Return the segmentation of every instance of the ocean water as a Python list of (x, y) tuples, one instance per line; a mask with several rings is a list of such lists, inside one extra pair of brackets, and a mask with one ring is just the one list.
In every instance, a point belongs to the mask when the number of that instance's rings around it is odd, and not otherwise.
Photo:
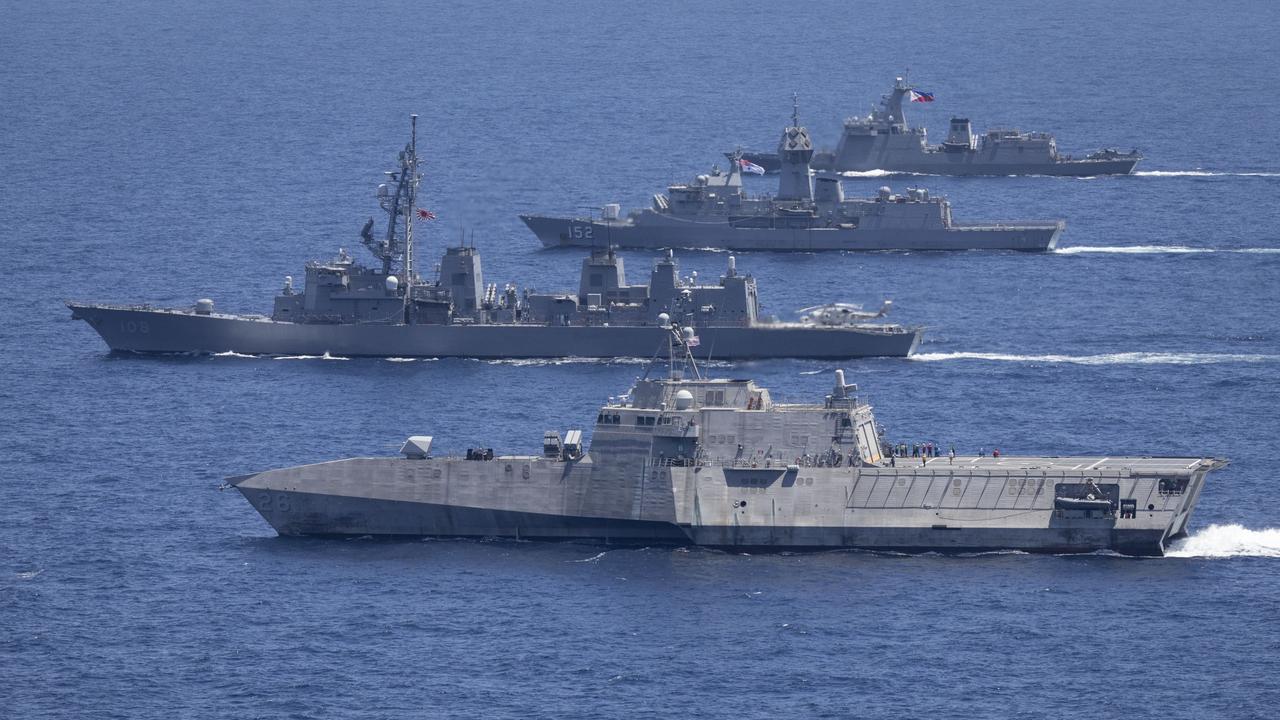
[[(1254, 2), (924, 4), (764, 3), (59, 2), (0, 1), (0, 404), (0, 716), (16, 718), (629, 717), (1273, 717), (1280, 698), (1280, 554), (1275, 453), (1280, 446), (1280, 80), (1280, 7)], [(1136, 176), (1094, 179), (870, 177), (847, 180), (849, 195), (919, 185), (952, 198), (957, 219), (1066, 218), (1063, 247), (1053, 254), (741, 254), (737, 266), (758, 276), (768, 311), (784, 317), (815, 302), (895, 300), (895, 319), (929, 327), (919, 356), (846, 364), (893, 437), (1020, 453), (1188, 454), (1231, 458), (1206, 488), (1189, 537), (1166, 558), (898, 555), (854, 552), (744, 555), (685, 548), (614, 549), (586, 544), (281, 540), (222, 479), (256, 469), (393, 451), (407, 434), (435, 434), (438, 447), (534, 451), (544, 430), (584, 426), (604, 397), (622, 392), (643, 369), (638, 363), (113, 357), (86, 324), (70, 321), (64, 298), (180, 305), (208, 296), (223, 310), (265, 312), (284, 275), (300, 276), (303, 261), (352, 247), (415, 111), (428, 174), (421, 202), (438, 213), (421, 253), (474, 236), (490, 281), (549, 289), (573, 286), (579, 254), (541, 250), (516, 213), (645, 204), (652, 193), (704, 170), (735, 146), (771, 147), (798, 92), (801, 118), (822, 145), (833, 142), (842, 117), (864, 112), (906, 67), (939, 101), (909, 110), (938, 139), (951, 114), (968, 114), (979, 128), (1000, 125), (1055, 132), (1064, 151), (1138, 147), (1148, 155)], [(759, 379), (786, 400), (813, 398), (827, 390), (835, 365), (794, 360), (715, 367)], [(726, 254), (681, 253), (682, 269), (717, 276)], [(648, 256), (627, 253), (633, 276), (648, 269)], [(750, 178), (752, 190), (771, 190), (773, 178)]]

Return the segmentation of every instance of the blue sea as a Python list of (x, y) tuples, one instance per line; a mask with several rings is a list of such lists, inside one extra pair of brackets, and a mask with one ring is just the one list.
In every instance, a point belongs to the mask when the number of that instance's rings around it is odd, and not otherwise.
[[(1280, 701), (1280, 170), (1280, 4), (1256, 2), (885, 3), (813, 2), (372, 2), (0, 1), (0, 409), (0, 718), (595, 718), (600, 717), (1275, 718)], [(783, 318), (818, 302), (895, 300), (894, 319), (928, 327), (919, 356), (845, 363), (893, 439), (1033, 454), (1163, 454), (1230, 457), (1231, 466), (1210, 476), (1189, 536), (1164, 559), (999, 553), (960, 557), (852, 552), (752, 555), (698, 549), (444, 540), (397, 542), (280, 539), (237, 493), (218, 491), (224, 477), (280, 466), (395, 451), (406, 434), (434, 434), (438, 448), (536, 452), (544, 430), (588, 427), (597, 406), (644, 371), (638, 362), (118, 357), (61, 305), (67, 299), (187, 306), (204, 296), (226, 311), (269, 312), (272, 295), (309, 260), (357, 248), (360, 225), (378, 210), (372, 191), (406, 140), (409, 113), (417, 113), (426, 174), (420, 202), (440, 217), (420, 235), (420, 258), (474, 237), (489, 281), (547, 290), (574, 287), (580, 253), (542, 250), (516, 214), (646, 205), (653, 192), (707, 170), (734, 146), (772, 148), (798, 94), (800, 118), (822, 146), (834, 143), (843, 117), (863, 113), (909, 67), (911, 80), (938, 98), (908, 115), (940, 140), (953, 113), (989, 126), (1053, 131), (1065, 152), (1137, 147), (1147, 155), (1135, 176), (1080, 179), (872, 177), (847, 180), (850, 196), (917, 185), (951, 197), (956, 220), (1066, 219), (1062, 248), (1052, 253), (739, 254), (737, 267), (758, 277), (766, 310)], [(720, 365), (712, 370), (757, 378), (785, 400), (810, 400), (829, 389), (835, 364), (787, 360)], [(682, 271), (718, 277), (727, 253), (679, 253)], [(633, 280), (645, 276), (651, 257), (627, 252)], [(770, 192), (775, 178), (748, 178), (752, 192)]]

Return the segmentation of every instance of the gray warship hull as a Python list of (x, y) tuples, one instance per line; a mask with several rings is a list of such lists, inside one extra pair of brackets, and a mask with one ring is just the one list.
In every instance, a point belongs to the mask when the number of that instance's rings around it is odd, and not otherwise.
[[(1106, 160), (1079, 159), (1036, 162), (990, 161), (975, 153), (919, 152), (892, 152), (884, 150), (878, 152), (868, 152), (856, 158), (844, 157), (838, 162), (829, 153), (816, 153), (813, 159), (813, 169), (840, 172), (862, 172), (883, 171), (888, 173), (950, 176), (1034, 176), (1087, 177), (1131, 174), (1141, 159), (1128, 157)], [(781, 165), (777, 153), (743, 152), (742, 157), (772, 173), (779, 172)]]
[[(263, 472), (229, 480), (281, 536), (477, 537), (684, 545), (773, 550), (841, 548), (905, 551), (975, 551), (1006, 549), (1052, 553), (1072, 553), (1108, 550), (1131, 555), (1161, 555), (1170, 541), (1184, 535), (1208, 473), (1224, 462), (1189, 458), (978, 458), (902, 459), (899, 467), (771, 467), (653, 466), (643, 463), (603, 478), (590, 461), (552, 462), (533, 457), (500, 457), (484, 462), (453, 459), (358, 458)], [(1063, 489), (1088, 481), (1113, 490), (1120, 514), (1064, 509)]]
[(521, 215), (522, 219), (545, 247), (586, 247), (605, 242), (628, 249), (686, 248), (743, 251), (935, 251), (984, 250), (1047, 251), (1055, 248), (1066, 225), (1060, 221), (1011, 225), (955, 223), (946, 228), (760, 228), (736, 227), (729, 223), (663, 218), (662, 224), (640, 225), (627, 219), (609, 220)]
[[(560, 326), (537, 324), (481, 324), (417, 325), (374, 323), (327, 324), (277, 321), (266, 318), (137, 307), (68, 303), (74, 318), (86, 320), (114, 351), (141, 353), (225, 353), (289, 356), (330, 354), (345, 357), (471, 357), (476, 358), (651, 357), (664, 337), (664, 328), (651, 326)], [(921, 339), (920, 329), (886, 330), (884, 326), (856, 327), (826, 327), (788, 322), (744, 327), (699, 327), (701, 347), (697, 355), (717, 359), (796, 358), (833, 359), (885, 356), (903, 358), (915, 350)]]

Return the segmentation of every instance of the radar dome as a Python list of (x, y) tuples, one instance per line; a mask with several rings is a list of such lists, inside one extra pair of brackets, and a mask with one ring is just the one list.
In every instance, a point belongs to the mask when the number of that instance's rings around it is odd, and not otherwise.
[(211, 314), (213, 311), (214, 304), (212, 299), (204, 298), (196, 300), (195, 307), (195, 314), (207, 315)]
[(666, 313), (660, 313), (657, 317), (658, 324), (664, 327), (669, 326), (670, 322), (670, 316)]
[(692, 340), (695, 336), (695, 332), (693, 328), (687, 326), (682, 329), (683, 337), (687, 340)]
[(681, 389), (675, 394), (675, 404), (676, 410), (687, 410), (692, 406), (694, 398), (691, 392), (687, 390)]
[(398, 288), (399, 282), (397, 277), (393, 275), (389, 275), (385, 280), (385, 284), (387, 291), (391, 292), (395, 292)]

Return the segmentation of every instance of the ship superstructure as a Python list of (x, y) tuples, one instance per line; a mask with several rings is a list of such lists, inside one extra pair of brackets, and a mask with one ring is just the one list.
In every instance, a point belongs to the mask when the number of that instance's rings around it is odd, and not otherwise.
[(706, 354), (719, 359), (786, 357), (837, 358), (910, 355), (920, 341), (921, 329), (883, 322), (886, 305), (878, 312), (844, 311), (851, 306), (839, 302), (807, 310), (794, 322), (761, 314), (757, 278), (738, 271), (734, 256), (718, 280), (699, 282), (696, 273), (682, 277), (675, 257), (669, 252), (655, 260), (647, 284), (629, 284), (622, 258), (611, 245), (598, 244), (581, 265), (578, 291), (549, 292), (485, 282), (479, 250), (465, 242), (447, 248), (430, 276), (420, 275), (414, 236), (415, 220), (434, 218), (434, 213), (416, 207), (420, 175), (415, 132), (375, 195), (387, 219), (379, 236), (370, 217), (359, 236), (377, 264), (363, 265), (343, 248), (332, 259), (307, 263), (301, 290), (287, 276), (269, 317), (217, 312), (211, 299), (199, 299), (190, 309), (68, 302), (74, 317), (88, 322), (113, 350), (143, 353), (234, 353), (262, 355), (306, 355), (515, 358), (564, 357), (646, 357), (665, 330), (656, 320), (660, 315), (702, 327)]
[[(1044, 132), (1025, 132), (1015, 129), (991, 129), (975, 135), (969, 117), (950, 118), (947, 139), (941, 144), (929, 145), (926, 128), (908, 125), (903, 103), (914, 97), (932, 99), (932, 95), (919, 92), (903, 77), (897, 77), (891, 90), (868, 115), (846, 118), (836, 149), (814, 153), (814, 168), (839, 172), (863, 172), (877, 170), (901, 173), (944, 175), (1032, 175), (1091, 176), (1130, 173), (1143, 156), (1136, 151), (1122, 152), (1116, 149), (1103, 149), (1079, 158), (1059, 153), (1055, 136)], [(778, 154), (747, 152), (745, 158), (769, 171), (775, 171), (781, 166)]]
[(463, 455), (434, 455), (432, 436), (410, 436), (399, 457), (357, 458), (262, 472), (229, 480), (281, 535), (454, 536), (704, 545), (731, 548), (839, 548), (966, 551), (1008, 548), (1038, 552), (1086, 552), (1107, 549), (1129, 554), (1160, 555), (1170, 540), (1184, 535), (1208, 473), (1226, 462), (1210, 458), (1090, 456), (1076, 457), (895, 456), (869, 405), (838, 370), (832, 391), (814, 404), (785, 404), (750, 379), (705, 379), (692, 364), (693, 329), (672, 326), (669, 342), (690, 364), (661, 379), (640, 378), (627, 395), (604, 404), (597, 412), (589, 446), (578, 429), (544, 432), (539, 455), (499, 455), (490, 448), (472, 448)]
[(951, 202), (920, 187), (899, 195), (883, 186), (874, 197), (846, 198), (839, 174), (812, 171), (815, 152), (808, 131), (793, 113), (792, 123), (783, 131), (778, 148), (779, 184), (774, 196), (749, 196), (743, 192), (740, 154), (731, 155), (727, 173), (716, 169), (687, 183), (669, 186), (666, 193), (655, 195), (651, 207), (635, 210), (622, 217), (620, 204), (605, 205), (599, 217), (520, 216), (546, 247), (587, 246), (603, 242), (626, 248), (674, 248), (788, 251), (849, 250), (963, 250), (978, 249), (1040, 251), (1053, 249), (1066, 225), (1062, 220), (965, 223), (953, 220)]

